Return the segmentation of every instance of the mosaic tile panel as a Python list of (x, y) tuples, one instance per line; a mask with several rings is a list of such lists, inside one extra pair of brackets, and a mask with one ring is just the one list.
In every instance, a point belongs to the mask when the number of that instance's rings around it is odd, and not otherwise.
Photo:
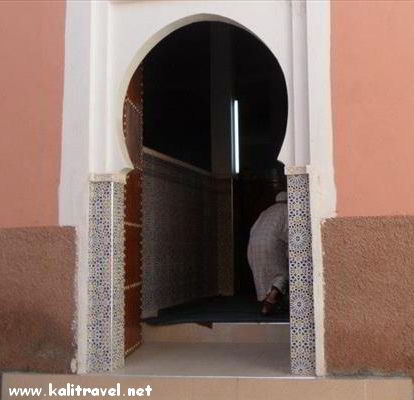
[(217, 263), (217, 197), (214, 179), (210, 177), (146, 153), (144, 157), (143, 204), (143, 317), (153, 315), (159, 309), (200, 297), (218, 294)]
[(293, 374), (302, 375), (315, 375), (315, 344), (314, 321), (313, 281), (312, 246), (309, 189), (309, 178), (307, 174), (287, 175), (288, 189), (289, 236), (290, 299), (290, 320), (291, 342), (291, 369)]
[(124, 215), (124, 184), (119, 182), (101, 181), (90, 183), (89, 222), (89, 267), (88, 290), (88, 355), (87, 360), (88, 372), (96, 372), (109, 371), (123, 366), (124, 362), (124, 231), (123, 223)]

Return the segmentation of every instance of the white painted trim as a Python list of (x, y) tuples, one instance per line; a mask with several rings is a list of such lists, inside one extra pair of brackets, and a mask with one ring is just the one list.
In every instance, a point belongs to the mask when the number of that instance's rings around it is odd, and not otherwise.
[(76, 291), (77, 313), (76, 321), (77, 355), (76, 372), (81, 373), (86, 373), (87, 340), (88, 284), (88, 221), (89, 199), (89, 154), (90, 144), (89, 140), (90, 124), (90, 74), (91, 52), (91, 2), (67, 1), (66, 6), (64, 86), (62, 143), (61, 162), (61, 172), (59, 190), (59, 225), (75, 226), (77, 234), (77, 258)]
[(321, 223), (324, 218), (336, 216), (336, 191), (334, 179), (333, 142), (331, 99), (330, 62), (331, 58), (331, 36), (330, 1), (307, 1), (307, 45), (308, 53), (309, 127), (310, 149), (310, 164), (308, 168), (310, 187), (310, 202), (312, 222), (312, 246), (314, 278), (315, 337), (316, 343), (316, 375), (321, 376), (326, 375), (326, 368), (324, 348), (324, 289), (323, 266), (321, 235)]
[[(295, 120), (294, 116), (295, 112), (294, 95), (294, 73), (298, 71), (293, 69), (293, 45), (294, 47), (293, 38), (293, 21), (294, 15), (292, 12), (292, 2), (288, 1), (290, 8), (290, 15), (287, 23), (285, 35), (288, 37), (289, 44), (288, 53), (288, 58), (286, 61), (286, 65), (285, 69), (282, 68), (286, 83), (288, 98), (288, 111), (286, 131), (284, 140), (277, 159), (283, 162), (287, 166), (295, 166)], [(307, 93), (302, 95), (307, 95)]]
[(109, 108), (108, 87), (107, 83), (109, 76), (109, 28), (110, 9), (108, 1), (91, 1), (91, 39), (90, 74), (90, 102), (89, 107), (90, 123), (89, 127), (90, 147), (90, 156), (89, 171), (96, 174), (107, 172), (115, 172), (107, 169), (108, 150), (109, 122), (108, 112)]
[(292, 3), (292, 58), (293, 80), (293, 93), (292, 91), (293, 100), (294, 140), (294, 165), (299, 166), (303, 166), (308, 165), (310, 160), (309, 133), (308, 84), (307, 51), (307, 41), (306, 2), (294, 0)]
[[(164, 1), (138, 2), (110, 2), (110, 9), (111, 33), (108, 41), (113, 59), (107, 84), (111, 104), (108, 110), (109, 120), (108, 129), (112, 132), (110, 136), (112, 153), (108, 154), (106, 166), (111, 172), (130, 167), (130, 162), (125, 146), (122, 131), (121, 111), (128, 85), (133, 74), (140, 63), (152, 48), (166, 36), (173, 31), (190, 23), (202, 21), (222, 21), (240, 27), (250, 32), (266, 45), (278, 60), (285, 75), (289, 92), (293, 90), (290, 65), (292, 61), (289, 52), (291, 45), (291, 19), (290, 2), (274, 0), (261, 2), (251, 1), (176, 1), (172, 2)], [(291, 125), (288, 117), (288, 130)], [(120, 72), (122, 72), (122, 78), (119, 82)]]

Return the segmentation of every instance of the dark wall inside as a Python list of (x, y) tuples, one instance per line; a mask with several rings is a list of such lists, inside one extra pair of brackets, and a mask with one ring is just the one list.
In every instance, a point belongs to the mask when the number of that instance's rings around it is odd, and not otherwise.
[(234, 76), (235, 98), (239, 100), (240, 142), (240, 161), (241, 175), (251, 174), (262, 177), (270, 177), (278, 167), (276, 161), (284, 139), (287, 121), (287, 91), (283, 73), (277, 61), (271, 52), (256, 37), (241, 29), (233, 28), (232, 33)]
[(275, 195), (280, 191), (286, 189), (286, 181), (282, 164), (276, 161), (284, 139), (287, 121), (287, 90), (282, 70), (271, 52), (259, 40), (249, 33), (243, 30), (234, 28), (232, 32), (232, 48), (234, 71), (234, 98), (239, 101), (240, 173), (233, 183), (234, 198), (235, 274), (236, 278), (235, 283), (236, 292), (243, 295), (255, 294), (253, 278), (247, 258), (247, 248), (250, 235), (250, 229), (262, 211), (268, 207), (274, 204)]
[(208, 23), (199, 23), (189, 25), (174, 32), (158, 44), (147, 56), (144, 61), (144, 146), (148, 147), (199, 167), (210, 170), (210, 60), (210, 28)]

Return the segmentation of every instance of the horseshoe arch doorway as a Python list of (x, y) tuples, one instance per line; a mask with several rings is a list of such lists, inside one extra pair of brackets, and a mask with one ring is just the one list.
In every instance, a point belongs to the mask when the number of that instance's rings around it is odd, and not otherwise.
[[(244, 29), (222, 22), (195, 22), (172, 32), (151, 50), (136, 70), (129, 84), (123, 110), (123, 125), (126, 144), (134, 169), (127, 175), (125, 221), (125, 351), (128, 356), (142, 344), (142, 319), (154, 320), (158, 312), (175, 306), (176, 314), (169, 317), (179, 319), (179, 306), (191, 305), (201, 298), (218, 302), (218, 307), (233, 307), (239, 318), (247, 318), (240, 309), (253, 306), (254, 286), (246, 255), (249, 229), (262, 210), (273, 204), (276, 193), (287, 188), (283, 168), (277, 158), (285, 136), (288, 112), (287, 90), (284, 75), (278, 61), (262, 42)], [(198, 320), (189, 322), (209, 323), (213, 315)], [(287, 313), (278, 316), (280, 322), (287, 323)], [(232, 316), (228, 313), (226, 322), (232, 322)]]

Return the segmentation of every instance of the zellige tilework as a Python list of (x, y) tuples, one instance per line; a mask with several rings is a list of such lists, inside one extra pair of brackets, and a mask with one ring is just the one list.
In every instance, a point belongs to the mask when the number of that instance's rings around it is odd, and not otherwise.
[(287, 175), (288, 189), (289, 244), (290, 297), (290, 319), (291, 341), (291, 369), (293, 374), (304, 375), (315, 375), (315, 344), (314, 321), (312, 244), (309, 193), (309, 178), (307, 174)]
[[(211, 228), (216, 222), (217, 212), (215, 208), (217, 191), (210, 177), (201, 185), (199, 178), (194, 177), (184, 185), (182, 172), (153, 165), (146, 170), (146, 175), (170, 183), (156, 186), (166, 191), (162, 197), (158, 192), (142, 199), (151, 213), (144, 214), (144, 231), (147, 226), (144, 238), (144, 306), (153, 307), (153, 294), (145, 291), (145, 282), (164, 282), (166, 295), (181, 301), (182, 297), (196, 295), (210, 288), (217, 292), (217, 270), (212, 276), (207, 267), (217, 255), (209, 251), (213, 242), (217, 244), (217, 232)], [(124, 361), (124, 187), (122, 182), (102, 181), (90, 183), (89, 236), (89, 273), (88, 290), (89, 300), (88, 323), (88, 372), (110, 371), (122, 366)], [(309, 180), (307, 174), (288, 175), (290, 297), (291, 361), (292, 373), (302, 375), (315, 375), (315, 341), (314, 326), (312, 245), (309, 194)], [(190, 264), (184, 263), (176, 246), (165, 248), (165, 254), (155, 250), (155, 241), (161, 239), (167, 242), (177, 234), (191, 230), (192, 236), (199, 241), (203, 237), (209, 237), (208, 241), (201, 243)], [(185, 222), (193, 222), (184, 209), (174, 207), (186, 199), (194, 212), (198, 212), (193, 201), (200, 201), (204, 206), (201, 216), (204, 222), (201, 229)], [(172, 196), (172, 186), (182, 184), (182, 194), (175, 194), (170, 205), (163, 211), (163, 196)], [(176, 231), (162, 229), (168, 224), (158, 223), (173, 217), (182, 222), (175, 226)], [(183, 267), (192, 279), (172, 286), (171, 282), (179, 282), (183, 275)], [(164, 269), (166, 258), (174, 263), (174, 270)], [(202, 278), (199, 282), (197, 276)]]
[(153, 315), (158, 309), (189, 301), (199, 297), (205, 297), (218, 294), (217, 263), (217, 191), (214, 178), (199, 173), (149, 154), (144, 153), (143, 192), (143, 317)]
[(123, 226), (124, 212), (124, 183), (107, 181), (90, 182), (89, 229), (89, 260), (88, 297), (87, 358), (88, 372), (95, 372), (110, 371), (124, 365), (124, 230)]

